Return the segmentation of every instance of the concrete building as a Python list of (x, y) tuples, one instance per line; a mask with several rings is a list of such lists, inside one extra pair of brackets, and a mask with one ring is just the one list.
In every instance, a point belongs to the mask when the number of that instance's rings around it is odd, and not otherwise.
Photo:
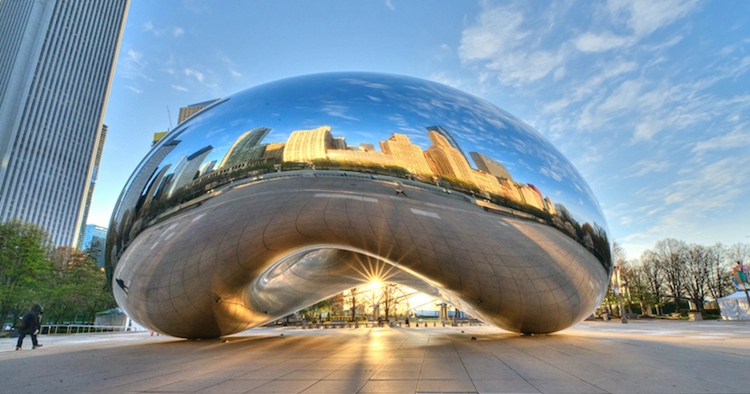
[(207, 107), (212, 104), (220, 100), (219, 98), (189, 105), (185, 107), (180, 108), (178, 118), (178, 125), (180, 124), (196, 113)]
[(0, 222), (15, 218), (40, 225), (49, 232), (54, 243), (61, 246), (76, 246), (100, 142), (104, 113), (129, 4), (129, 0), (95, 1), (31, 1), (7, 0), (0, 2)]

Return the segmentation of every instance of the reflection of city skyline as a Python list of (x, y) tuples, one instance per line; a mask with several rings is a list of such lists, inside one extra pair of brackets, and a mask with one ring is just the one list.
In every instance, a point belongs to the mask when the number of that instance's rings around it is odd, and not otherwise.
[[(268, 127), (259, 127), (249, 130), (238, 137), (222, 158), (205, 164), (199, 163), (206, 158), (206, 154), (201, 154), (191, 180), (198, 180), (243, 168), (284, 163), (304, 163), (312, 165), (321, 161), (329, 161), (334, 163), (381, 167), (398, 167), (406, 170), (416, 178), (425, 182), (434, 183), (440, 178), (469, 189), (476, 189), (483, 195), (489, 193), (554, 214), (556, 210), (551, 200), (543, 195), (534, 185), (516, 182), (503, 164), (479, 152), (468, 152), (477, 169), (472, 168), (470, 162), (448, 130), (441, 126), (430, 126), (425, 128), (432, 145), (425, 150), (412, 142), (407, 135), (393, 132), (388, 139), (379, 141), (380, 152), (370, 143), (361, 143), (357, 146), (347, 144), (345, 137), (334, 137), (330, 126), (325, 125), (318, 128), (292, 131), (285, 142), (260, 143), (272, 131)], [(170, 184), (170, 193), (187, 184), (183, 181)]]

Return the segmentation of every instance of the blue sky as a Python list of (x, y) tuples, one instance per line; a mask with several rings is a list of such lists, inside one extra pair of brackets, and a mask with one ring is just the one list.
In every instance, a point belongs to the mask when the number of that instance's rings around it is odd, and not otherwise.
[(440, 1), (286, 1), (132, 1), (105, 118), (109, 131), (88, 223), (107, 226), (118, 195), (133, 170), (149, 150), (152, 132), (165, 130), (176, 123), (179, 107), (228, 95), (262, 83), (293, 76), (330, 71), (372, 71), (400, 74), (440, 82), (479, 96), (531, 124), (574, 164), (594, 191), (606, 215), (612, 238), (622, 244), (631, 259), (661, 239), (671, 237), (701, 244), (750, 242), (750, 1), (643, 0), (498, 2)]

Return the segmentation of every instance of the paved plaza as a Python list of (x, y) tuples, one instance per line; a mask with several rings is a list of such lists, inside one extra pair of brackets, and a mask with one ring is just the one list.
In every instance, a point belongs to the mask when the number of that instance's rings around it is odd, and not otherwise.
[(220, 340), (189, 341), (141, 332), (40, 337), (43, 348), (32, 351), (28, 337), (23, 351), (13, 351), (15, 339), (0, 339), (0, 392), (41, 392), (170, 393), (174, 392), (227, 393), (635, 393), (750, 393), (750, 322), (705, 321), (701, 322), (640, 320), (629, 323), (592, 321), (552, 335), (524, 337), (487, 326), (458, 327), (303, 329), (288, 327), (254, 329)]

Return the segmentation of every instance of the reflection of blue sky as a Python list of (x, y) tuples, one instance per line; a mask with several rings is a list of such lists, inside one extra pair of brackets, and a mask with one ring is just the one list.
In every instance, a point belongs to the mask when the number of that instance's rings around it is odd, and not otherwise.
[[(267, 127), (272, 130), (261, 143), (284, 142), (294, 130), (330, 126), (334, 137), (345, 137), (348, 145), (372, 144), (380, 151), (379, 142), (396, 133), (406, 134), (413, 143), (427, 149), (431, 144), (425, 127), (439, 125), (450, 131), (465, 153), (476, 151), (504, 164), (516, 181), (533, 184), (555, 203), (562, 203), (582, 222), (604, 223), (603, 215), (589, 187), (572, 166), (552, 145), (524, 123), (485, 101), (448, 87), (427, 81), (391, 75), (358, 73), (347, 73), (299, 77), (266, 84), (236, 94), (187, 122), (168, 137), (184, 141), (168, 155), (163, 164), (174, 163), (209, 144), (215, 147), (204, 161), (221, 161), (237, 138), (245, 132), (258, 127)], [(470, 158), (466, 158), (476, 168)]]

